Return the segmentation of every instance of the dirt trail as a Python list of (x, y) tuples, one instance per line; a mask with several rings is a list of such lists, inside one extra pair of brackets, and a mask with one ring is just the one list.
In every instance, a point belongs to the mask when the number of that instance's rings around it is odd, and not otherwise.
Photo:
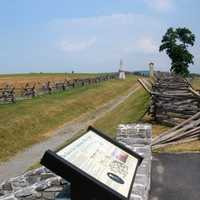
[(66, 123), (63, 127), (56, 130), (54, 130), (55, 135), (46, 140), (40, 143), (38, 143), (24, 150), (24, 151), (17, 154), (12, 158), (8, 161), (3, 163), (0, 163), (0, 183), (5, 180), (11, 177), (14, 177), (19, 175), (26, 171), (30, 166), (39, 161), (44, 153), (47, 149), (55, 149), (60, 145), (62, 145), (64, 141), (66, 141), (70, 139), (74, 136), (81, 131), (85, 130), (88, 126), (105, 115), (106, 114), (114, 109), (120, 104), (122, 103), (139, 89), (141, 87), (137, 85), (139, 84), (135, 84), (127, 93), (126, 95), (123, 95), (116, 98), (99, 107), (94, 111), (85, 114), (80, 118), (72, 122), (70, 122)]

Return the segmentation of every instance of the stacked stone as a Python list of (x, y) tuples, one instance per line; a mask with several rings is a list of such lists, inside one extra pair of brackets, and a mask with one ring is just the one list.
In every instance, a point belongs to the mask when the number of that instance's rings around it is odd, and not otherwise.
[(120, 143), (124, 144), (124, 145), (140, 155), (144, 158), (142, 162), (137, 171), (131, 194), (130, 200), (148, 200), (149, 196), (149, 193), (151, 185), (151, 161), (152, 157), (151, 150), (151, 145), (150, 147), (152, 136), (152, 129), (151, 125), (147, 124), (128, 124), (126, 125), (119, 125), (116, 138)]
[(35, 170), (31, 171), (30, 171), (21, 176), (14, 178), (12, 178), (4, 182), (0, 185), (0, 200), (46, 200), (63, 199), (59, 197), (61, 196), (65, 196), (65, 200), (71, 194), (69, 193), (70, 187), (69, 183), (65, 181), (65, 180), (51, 172), (47, 169), (44, 167), (42, 167)]

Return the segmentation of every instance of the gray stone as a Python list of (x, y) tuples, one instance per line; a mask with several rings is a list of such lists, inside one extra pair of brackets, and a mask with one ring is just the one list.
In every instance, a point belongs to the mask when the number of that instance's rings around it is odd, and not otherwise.
[(46, 192), (59, 192), (63, 191), (63, 187), (61, 186), (53, 186), (55, 187), (51, 187), (44, 190)]
[(146, 176), (137, 174), (135, 178), (134, 184), (137, 185), (142, 185), (146, 187), (148, 186), (148, 178), (150, 177)]
[(145, 189), (145, 187), (143, 186), (138, 185), (136, 186), (133, 185), (132, 193), (143, 198), (144, 198), (146, 194)]
[(140, 196), (133, 194), (130, 195), (130, 200), (142, 200), (144, 199)]
[(41, 180), (45, 180), (49, 178), (55, 177), (56, 175), (52, 173), (42, 173), (40, 176)]
[(17, 198), (15, 198), (14, 194), (8, 194), (2, 197), (0, 197), (0, 200), (17, 200)]
[(31, 195), (20, 198), (22, 200), (33, 200), (40, 199), (42, 196), (42, 194), (37, 192), (33, 192)]
[(34, 176), (35, 175), (39, 175), (43, 173), (46, 173), (46, 168), (42, 167), (39, 168), (33, 171)]
[(57, 176), (58, 177), (49, 178), (47, 181), (47, 183), (51, 186), (59, 186), (61, 182), (61, 178)]
[(30, 174), (32, 175), (26, 177), (28, 178), (26, 179), (30, 185), (34, 184), (40, 181), (41, 177), (37, 175), (34, 175)]
[(49, 200), (54, 200), (55, 198), (55, 193), (53, 192), (42, 192), (42, 197)]
[(43, 195), (39, 192), (34, 191), (32, 194), (32, 196), (38, 198), (42, 196)]
[(25, 178), (24, 180), (24, 176), (23, 178), (12, 181), (12, 186), (15, 191), (15, 188), (21, 188), (29, 186), (29, 184), (26, 180)]
[(151, 159), (152, 159), (150, 143), (151, 145), (151, 125), (145, 124), (129, 124), (127, 125), (123, 125), (119, 126), (117, 136), (117, 140), (124, 145), (140, 155), (144, 158), (136, 173), (136, 175), (131, 195), (130, 200), (147, 200), (149, 195), (150, 186), (151, 170)]
[(44, 182), (41, 182), (37, 184), (35, 184), (35, 190), (39, 192), (40, 191), (42, 191), (50, 187), (50, 183), (49, 185), (48, 182), (42, 181)]
[(30, 186), (31, 187), (27, 187), (16, 192), (15, 193), (15, 197), (18, 197), (16, 198), (21, 197), (26, 197), (32, 195), (33, 191), (34, 193), (34, 188)]
[(5, 182), (1, 185), (2, 189), (2, 190), (11, 191), (12, 191), (13, 187), (12, 189), (12, 185), (11, 182), (7, 181)]

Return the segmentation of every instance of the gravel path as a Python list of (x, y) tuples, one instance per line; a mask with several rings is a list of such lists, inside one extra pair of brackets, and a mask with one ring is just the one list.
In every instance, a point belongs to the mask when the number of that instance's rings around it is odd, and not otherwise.
[(24, 172), (31, 166), (35, 163), (39, 161), (44, 153), (47, 149), (54, 149), (60, 145), (62, 145), (64, 141), (66, 141), (70, 139), (74, 136), (81, 131), (85, 130), (88, 126), (105, 115), (107, 113), (111, 111), (117, 107), (118, 105), (122, 103), (139, 89), (139, 85), (134, 85), (128, 92), (126, 95), (120, 96), (114, 99), (99, 107), (94, 111), (85, 114), (80, 118), (71, 122), (66, 123), (63, 127), (56, 130), (54, 130), (55, 135), (45, 141), (36, 144), (15, 155), (15, 156), (8, 161), (3, 163), (0, 163), (0, 183), (5, 180), (9, 178), (17, 176), (23, 173)]

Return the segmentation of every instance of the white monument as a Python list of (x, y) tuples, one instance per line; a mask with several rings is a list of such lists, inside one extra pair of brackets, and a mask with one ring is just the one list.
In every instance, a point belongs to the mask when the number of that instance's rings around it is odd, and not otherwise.
[(154, 76), (154, 64), (155, 63), (151, 62), (149, 64), (149, 76), (152, 77)]
[(121, 58), (120, 62), (119, 75), (119, 79), (124, 80), (125, 80), (126, 76), (125, 75), (125, 71), (123, 71), (123, 62)]

